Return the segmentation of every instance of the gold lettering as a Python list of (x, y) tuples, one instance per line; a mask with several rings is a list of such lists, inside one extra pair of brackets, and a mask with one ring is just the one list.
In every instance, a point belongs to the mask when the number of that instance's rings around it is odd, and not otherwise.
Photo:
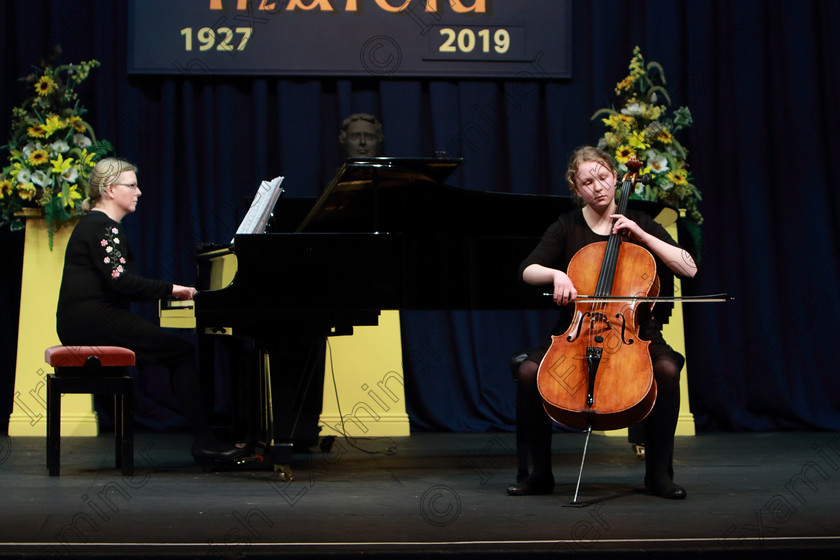
[[(305, 11), (318, 10), (326, 12), (335, 11), (329, 0), (288, 0), (286, 11), (292, 11), (298, 8)], [(486, 0), (474, 0), (470, 6), (465, 5), (464, 0), (443, 0), (455, 13), (486, 13)], [(405, 11), (413, 0), (404, 0), (400, 6), (391, 5), (392, 0), (375, 0), (376, 5), (385, 12), (396, 13)], [(260, 0), (258, 10), (265, 11), (274, 11), (277, 5), (276, 0)], [(438, 13), (438, 0), (425, 0), (425, 13)], [(358, 0), (345, 0), (344, 12), (358, 12)], [(209, 0), (209, 10), (223, 10), (223, 0)], [(249, 0), (236, 0), (236, 10), (243, 11), (248, 9)]]
[[(471, 7), (465, 7), (461, 0), (445, 0), (450, 6), (455, 13), (466, 13), (471, 11), (479, 13), (486, 13), (486, 0), (474, 0)], [(425, 12), (438, 12), (438, 4), (437, 0), (426, 0), (426, 5)]]
[(395, 13), (403, 11), (410, 4), (411, 0), (405, 0), (400, 7), (394, 7), (389, 4), (387, 0), (375, 0), (378, 6), (385, 11)]
[(290, 0), (286, 10), (291, 11), (298, 7), (304, 10), (313, 10), (317, 8), (323, 11), (334, 11), (328, 0), (312, 0), (309, 5), (304, 4), (305, 0)]
[(474, 0), (472, 6), (468, 7), (464, 6), (461, 0), (448, 0), (453, 11), (457, 13), (465, 13), (470, 12), (485, 13), (486, 9), (485, 2), (487, 0)]

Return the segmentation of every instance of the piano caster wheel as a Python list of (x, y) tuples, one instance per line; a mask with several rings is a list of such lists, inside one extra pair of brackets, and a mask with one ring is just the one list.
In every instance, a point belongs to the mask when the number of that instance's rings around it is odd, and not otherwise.
[(277, 475), (279, 480), (285, 482), (292, 482), (295, 478), (293, 471), (289, 465), (280, 465), (274, 464), (274, 470)]
[(319, 448), (322, 452), (329, 453), (331, 450), (335, 440), (335, 436), (326, 436), (320, 439)]

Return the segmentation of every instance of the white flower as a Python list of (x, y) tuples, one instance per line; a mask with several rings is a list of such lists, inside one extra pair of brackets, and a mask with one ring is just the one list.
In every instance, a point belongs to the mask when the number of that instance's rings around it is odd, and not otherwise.
[(626, 115), (633, 116), (638, 116), (642, 115), (643, 111), (642, 106), (638, 103), (632, 103), (621, 109), (621, 113)]
[(647, 160), (647, 165), (650, 166), (651, 170), (658, 174), (663, 173), (669, 170), (668, 165), (668, 160), (661, 154), (650, 149), (646, 154)]
[(669, 191), (674, 185), (672, 182), (668, 181), (664, 181), (660, 183), (659, 182), (659, 187), (664, 191)]
[(70, 147), (67, 142), (63, 140), (58, 140), (50, 144), (50, 148), (55, 152), (63, 154), (69, 151)]
[(73, 141), (75, 145), (81, 148), (85, 148), (92, 145), (92, 141), (85, 135), (80, 133), (76, 133), (73, 137)]
[(23, 167), (17, 172), (16, 179), (18, 183), (26, 183), (31, 181), (31, 176), (32, 174), (30, 169)]
[(62, 173), (61, 177), (69, 183), (75, 183), (78, 177), (78, 171), (75, 167), (71, 167)]
[(45, 187), (51, 185), (52, 181), (42, 170), (38, 170), (31, 174), (31, 178), (32, 182), (42, 187)]

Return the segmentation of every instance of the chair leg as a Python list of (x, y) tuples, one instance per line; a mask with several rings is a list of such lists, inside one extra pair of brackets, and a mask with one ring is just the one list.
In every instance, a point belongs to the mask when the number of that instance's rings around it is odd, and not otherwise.
[(47, 465), (50, 476), (59, 476), (60, 472), (60, 438), (61, 404), (61, 394), (59, 384), (52, 373), (47, 376), (47, 435), (46, 439), (47, 447)]
[(134, 452), (133, 407), (134, 398), (133, 393), (133, 380), (129, 380), (123, 384), (123, 389), (119, 395), (114, 395), (117, 400), (119, 410), (117, 416), (119, 425), (116, 428), (118, 440), (118, 444), (120, 448), (117, 452), (118, 461), (117, 468), (121, 468), (122, 474), (126, 476), (133, 476), (134, 472)]
[(61, 392), (78, 393), (95, 393), (99, 388), (114, 394), (115, 450), (116, 468), (120, 469), (125, 476), (134, 476), (134, 455), (133, 401), (134, 403), (133, 381), (130, 377), (118, 378), (104, 378), (100, 380), (85, 378), (62, 378), (52, 374), (47, 375), (47, 435), (46, 439), (47, 465), (50, 476), (59, 476), (60, 469)]
[(116, 468), (121, 469), (123, 465), (124, 455), (123, 456), (124, 446), (124, 434), (123, 401), (124, 397), (122, 393), (114, 393), (114, 421), (115, 443), (115, 464)]

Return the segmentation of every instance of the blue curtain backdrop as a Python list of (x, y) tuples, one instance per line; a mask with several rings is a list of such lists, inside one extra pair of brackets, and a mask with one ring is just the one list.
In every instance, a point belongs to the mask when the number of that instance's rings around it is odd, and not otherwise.
[[(562, 178), (567, 154), (578, 145), (597, 141), (603, 128), (589, 116), (612, 101), (614, 84), (625, 75), (633, 46), (664, 67), (673, 104), (691, 108), (695, 125), (681, 133), (703, 200), (704, 225), (701, 275), (684, 285), (686, 293), (730, 292), (735, 303), (685, 306), (691, 406), (701, 430), (840, 429), (840, 395), (833, 330), (840, 312), (837, 265), (840, 205), (833, 162), (840, 150), (837, 128), (840, 97), (840, 44), (834, 39), (840, 4), (831, 0), (631, 0), (575, 1), (573, 7), (573, 78), (566, 80), (346, 79), (240, 77), (140, 76), (126, 74), (127, 7), (125, 2), (29, 0), (0, 3), (4, 47), (0, 61), (0, 131), (8, 129), (11, 111), (25, 96), (16, 80), (59, 43), (65, 50), (60, 63), (98, 58), (102, 63), (82, 92), (94, 130), (139, 166), (144, 194), (138, 211), (124, 222), (144, 274), (186, 283), (194, 281), (194, 247), (199, 242), (228, 242), (258, 182), (282, 174), (288, 196), (316, 196), (341, 162), (336, 129), (343, 115), (361, 111), (379, 115), (385, 124), (387, 154), (397, 156), (431, 155), (437, 149), (465, 158), (463, 167), (448, 183), (465, 189), (525, 193), (568, 194)], [(544, 337), (553, 317), (543, 312), (442, 312), (404, 313), (403, 341), (408, 402), (414, 429), (477, 431), (513, 428), (514, 388), (507, 367), (508, 355)], [(2, 418), (11, 413), (22, 234), (1, 231)], [(154, 427), (178, 425), (164, 374), (141, 371), (140, 420)]]

